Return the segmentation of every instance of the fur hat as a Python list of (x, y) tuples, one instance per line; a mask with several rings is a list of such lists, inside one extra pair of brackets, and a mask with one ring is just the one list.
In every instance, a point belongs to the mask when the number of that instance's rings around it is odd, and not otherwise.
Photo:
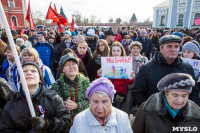
[(43, 76), (41, 69), (36, 63), (30, 62), (25, 62), (27, 63), (23, 63), (22, 68), (27, 65), (31, 65), (35, 66), (38, 71), (40, 78), (40, 82), (41, 80), (42, 85), (44, 85)]
[(197, 56), (199, 56), (199, 49), (196, 44), (195, 44), (192, 42), (188, 42), (184, 44), (182, 50), (183, 52), (183, 50), (187, 50), (191, 51)]
[(20, 41), (23, 42), (24, 45), (24, 40), (22, 38), (18, 38), (17, 37), (16, 42)]
[(89, 100), (90, 99), (93, 93), (97, 91), (101, 91), (106, 93), (110, 96), (112, 103), (113, 101), (115, 92), (116, 92), (114, 88), (114, 86), (111, 81), (106, 78), (102, 77), (100, 78), (95, 80), (91, 83), (86, 92), (86, 96)]
[(133, 46), (139, 46), (142, 51), (142, 47), (143, 48), (141, 43), (137, 41), (133, 41), (128, 47), (129, 51), (131, 51)]
[(187, 91), (185, 92), (191, 93), (192, 92), (192, 88), (195, 84), (195, 82), (192, 77), (188, 74), (184, 73), (173, 73), (169, 74), (164, 77), (158, 82), (157, 87), (159, 91)]

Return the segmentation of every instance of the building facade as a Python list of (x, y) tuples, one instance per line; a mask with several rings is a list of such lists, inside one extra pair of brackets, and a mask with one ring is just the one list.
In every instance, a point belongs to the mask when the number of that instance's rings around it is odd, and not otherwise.
[(195, 26), (194, 22), (195, 20), (200, 18), (200, 0), (166, 0), (153, 8), (153, 24), (152, 26), (156, 28), (195, 28), (200, 26)]
[[(7, 19), (9, 25), (11, 26), (13, 20), (15, 24), (16, 29), (17, 28), (24, 28), (25, 26), (25, 20), (27, 8), (26, 4), (26, 0), (0, 0), (3, 6)], [(0, 19), (0, 27), (3, 28), (4, 26), (4, 25), (1, 21)], [(1, 16), (1, 12), (0, 14)]]

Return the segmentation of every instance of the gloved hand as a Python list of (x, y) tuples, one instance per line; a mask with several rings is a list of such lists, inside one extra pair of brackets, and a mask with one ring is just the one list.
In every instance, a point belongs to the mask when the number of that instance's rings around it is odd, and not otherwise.
[(47, 119), (43, 119), (39, 117), (35, 117), (31, 118), (32, 129), (33, 128), (35, 130), (44, 130), (48, 128), (49, 127), (49, 123)]

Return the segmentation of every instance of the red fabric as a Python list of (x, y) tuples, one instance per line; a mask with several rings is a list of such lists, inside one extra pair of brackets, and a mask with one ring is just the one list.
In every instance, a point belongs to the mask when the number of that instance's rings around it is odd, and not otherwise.
[[(63, 32), (63, 30), (62, 26), (60, 22), (56, 22), (56, 21), (53, 23), (57, 24), (58, 28), (59, 35), (61, 32)], [(55, 3), (54, 5), (54, 9), (56, 13), (58, 13), (57, 10)]]
[[(125, 95), (126, 95), (126, 91), (127, 85), (130, 85), (134, 83), (135, 79), (135, 78), (131, 80), (129, 79), (109, 79), (113, 84), (115, 89), (117, 92), (118, 93)], [(97, 78), (101, 78), (100, 77), (97, 73)]]
[(74, 16), (72, 16), (72, 23), (71, 24), (70, 31), (74, 31)]
[(58, 24), (59, 23), (67, 27), (68, 23), (66, 19), (62, 16), (52, 9), (51, 4), (50, 4), (46, 17), (46, 19), (50, 19), (53, 20), (53, 23)]
[(30, 2), (30, 0), (29, 0), (27, 13), (26, 18), (26, 19), (30, 24), (30, 29), (36, 29), (36, 27), (33, 20), (31, 13)]
[(115, 43), (117, 41), (121, 43), (122, 42), (122, 38), (120, 34), (116, 34), (115, 37), (115, 41), (114, 39)]
[(20, 34), (20, 38), (22, 36), (23, 32), (23, 28), (21, 28)]
[(12, 22), (11, 29), (14, 30), (15, 30), (15, 28), (14, 19)]

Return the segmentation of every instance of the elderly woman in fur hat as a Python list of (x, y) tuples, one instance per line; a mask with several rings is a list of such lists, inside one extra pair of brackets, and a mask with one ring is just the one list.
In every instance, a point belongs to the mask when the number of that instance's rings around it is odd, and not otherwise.
[(136, 115), (136, 117), (132, 126), (134, 133), (169, 133), (175, 131), (189, 131), (200, 132), (200, 107), (196, 104), (190, 100), (188, 98), (192, 90), (192, 88), (195, 84), (195, 82), (191, 76), (187, 74), (183, 73), (172, 73), (168, 75), (167, 75), (160, 80), (157, 85), (157, 86), (160, 91), (159, 93), (156, 93), (152, 95), (149, 99), (140, 106), (139, 110)]
[(128, 117), (128, 115), (124, 112), (114, 107), (112, 107), (112, 103), (114, 98), (114, 95), (115, 91), (114, 86), (111, 81), (106, 78), (101, 77), (101, 78), (94, 80), (89, 87), (86, 92), (86, 97), (89, 99), (90, 103), (90, 107), (84, 111), (80, 113), (75, 117), (72, 128), (71, 127), (70, 133), (101, 133), (105, 132), (110, 133), (133, 133), (130, 124)]

